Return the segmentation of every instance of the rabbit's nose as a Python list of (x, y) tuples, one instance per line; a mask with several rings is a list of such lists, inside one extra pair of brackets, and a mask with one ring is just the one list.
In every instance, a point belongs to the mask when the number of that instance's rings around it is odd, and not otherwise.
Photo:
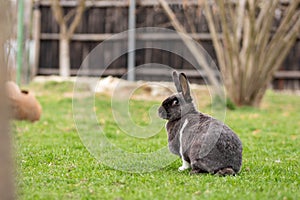
[(160, 117), (164, 119), (168, 118), (167, 117), (167, 113), (165, 109), (161, 106), (160, 106), (158, 110), (158, 113), (159, 117)]

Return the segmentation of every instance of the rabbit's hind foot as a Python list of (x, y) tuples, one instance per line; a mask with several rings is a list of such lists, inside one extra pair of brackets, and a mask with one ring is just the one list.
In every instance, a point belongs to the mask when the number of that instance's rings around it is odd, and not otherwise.
[(222, 176), (231, 175), (235, 175), (236, 174), (234, 170), (233, 169), (228, 167), (229, 168), (224, 168), (219, 170), (214, 174), (217, 175)]

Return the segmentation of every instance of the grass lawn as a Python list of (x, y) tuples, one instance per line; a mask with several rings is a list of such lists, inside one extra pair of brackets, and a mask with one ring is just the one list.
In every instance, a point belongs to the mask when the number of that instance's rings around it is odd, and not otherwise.
[[(34, 90), (43, 107), (43, 115), (41, 121), (33, 124), (25, 122), (14, 122), (13, 131), (16, 154), (18, 175), (17, 179), (18, 195), (20, 199), (150, 199), (270, 199), (300, 199), (300, 96), (280, 94), (268, 90), (261, 109), (247, 108), (239, 108), (233, 111), (227, 111), (226, 122), (240, 137), (243, 143), (243, 165), (241, 173), (236, 176), (219, 177), (207, 174), (190, 176), (187, 171), (181, 173), (176, 170), (181, 164), (179, 159), (161, 170), (149, 173), (130, 173), (114, 170), (102, 164), (91, 155), (81, 141), (74, 124), (72, 110), (72, 83), (59, 83), (51, 82), (44, 84), (34, 84), (28, 87)], [(167, 145), (166, 134), (163, 129), (156, 137), (145, 140), (131, 138), (120, 131), (112, 118), (109, 98), (99, 96), (95, 105), (100, 123), (112, 141), (128, 151), (141, 152), (148, 152)], [(134, 113), (144, 113), (154, 102), (136, 101), (129, 102)], [(147, 123), (148, 118), (138, 114), (133, 117), (135, 122), (142, 125)], [(210, 112), (209, 102), (205, 103), (202, 102), (201, 110), (206, 113)]]

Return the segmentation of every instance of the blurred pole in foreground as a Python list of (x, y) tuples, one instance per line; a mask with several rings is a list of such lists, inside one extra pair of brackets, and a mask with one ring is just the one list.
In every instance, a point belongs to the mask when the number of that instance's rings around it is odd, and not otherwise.
[(6, 92), (5, 88), (5, 84), (7, 77), (7, 61), (6, 57), (7, 51), (5, 43), (7, 42), (10, 36), (10, 25), (8, 17), (9, 17), (10, 9), (9, 7), (10, 1), (4, 0), (0, 0), (0, 27), (6, 27), (0, 29), (0, 89), (1, 93), (0, 98), (0, 200), (7, 200), (14, 199), (13, 178), (13, 167), (11, 145), (11, 140), (9, 132), (9, 123), (8, 104)]

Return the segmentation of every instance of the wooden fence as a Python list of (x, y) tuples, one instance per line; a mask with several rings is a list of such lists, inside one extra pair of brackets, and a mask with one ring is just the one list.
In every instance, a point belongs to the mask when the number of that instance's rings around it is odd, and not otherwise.
[[(76, 75), (77, 71), (88, 54), (101, 42), (115, 34), (128, 30), (128, 0), (114, 0), (112, 1), (88, 1), (87, 7), (82, 20), (77, 29), (71, 41), (71, 74)], [(59, 28), (52, 14), (50, 6), (51, 1), (41, 1), (39, 5), (35, 7), (41, 11), (41, 32), (39, 36), (40, 45), (38, 67), (37, 73), (43, 75), (58, 74), (58, 62), (59, 54), (58, 50)], [(193, 38), (199, 41), (204, 48), (211, 56), (217, 64), (217, 61), (207, 23), (202, 11), (197, 6), (197, 1), (190, 1), (188, 9), (183, 9), (182, 1), (177, 0), (169, 0), (170, 5), (176, 16)], [(279, 71), (274, 75), (273, 88), (278, 89), (300, 89), (300, 41), (298, 37), (297, 42), (282, 65)], [(156, 1), (145, 0), (137, 1), (136, 20), (136, 27), (160, 27), (173, 29), (168, 18)], [(168, 52), (155, 49), (136, 50), (136, 66), (152, 62), (164, 64), (176, 69), (187, 71), (189, 73), (193, 68), (191, 64), (181, 57)], [(124, 54), (109, 65), (108, 69), (103, 75), (121, 76), (126, 71), (127, 65), (127, 55)], [(182, 42), (172, 38), (168, 35), (139, 35), (137, 39), (145, 40), (151, 42), (170, 42), (174, 45), (178, 44), (177, 48), (181, 49)], [(164, 74), (149, 70), (148, 72), (137, 76), (137, 79), (166, 80)], [(100, 69), (92, 66), (86, 66), (86, 74), (92, 76), (97, 76), (104, 71)], [(76, 7), (76, 1), (62, 1), (65, 13)], [(120, 46), (128, 44), (125, 42), (116, 41), (115, 45), (116, 51)], [(194, 77), (193, 81), (202, 83), (203, 79), (200, 77)], [(104, 56), (102, 59), (109, 59)]]

